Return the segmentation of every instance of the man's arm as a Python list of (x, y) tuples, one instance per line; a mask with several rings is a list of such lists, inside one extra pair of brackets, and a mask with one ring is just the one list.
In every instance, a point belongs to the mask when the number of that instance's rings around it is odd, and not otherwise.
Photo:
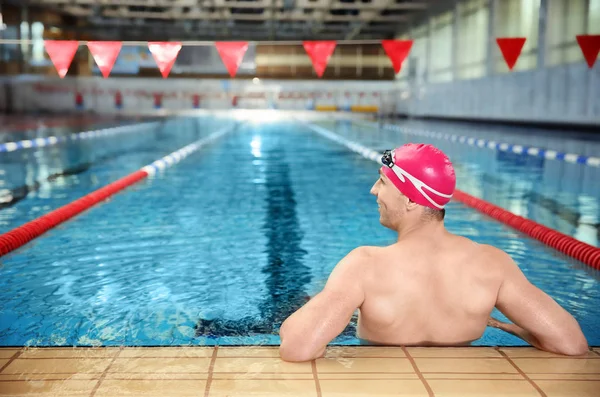
[(548, 295), (528, 281), (523, 273), (507, 254), (499, 250), (494, 249), (492, 253), (494, 262), (500, 262), (504, 270), (504, 277), (497, 298), (496, 307), (515, 324), (507, 324), (494, 319), (488, 322), (488, 325), (501, 329), (517, 336), (539, 349), (559, 354), (570, 355), (581, 355), (586, 353), (589, 349), (587, 341), (574, 317), (570, 314)]
[(331, 274), (323, 290), (297, 311), (284, 321), (280, 330), (281, 343), (280, 348), (280, 357), (286, 361), (308, 361), (323, 356), (327, 344), (342, 332), (348, 324), (355, 310), (361, 306), (364, 299), (364, 293), (362, 283), (366, 262), (364, 248), (356, 248), (340, 261)]

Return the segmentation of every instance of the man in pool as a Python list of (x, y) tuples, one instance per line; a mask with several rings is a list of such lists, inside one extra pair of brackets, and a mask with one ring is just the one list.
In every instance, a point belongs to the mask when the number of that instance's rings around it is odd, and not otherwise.
[[(519, 337), (539, 349), (563, 355), (582, 355), (588, 351), (588, 344), (576, 320), (549, 296), (529, 282), (508, 254), (492, 246), (478, 244), (466, 238), (452, 234), (444, 228), (445, 205), (451, 200), (456, 183), (453, 166), (445, 154), (431, 145), (408, 144), (383, 154), (379, 178), (371, 189), (379, 204), (380, 224), (399, 233), (397, 242), (387, 247), (362, 246), (353, 250), (336, 265), (322, 291), (284, 321), (280, 329), (280, 357), (287, 361), (307, 361), (323, 356), (328, 343), (341, 333), (358, 309), (357, 337), (372, 344), (414, 346), (456, 346), (467, 345), (481, 337), (487, 326), (496, 327)], [(513, 323), (503, 323), (490, 316), (495, 307)]]

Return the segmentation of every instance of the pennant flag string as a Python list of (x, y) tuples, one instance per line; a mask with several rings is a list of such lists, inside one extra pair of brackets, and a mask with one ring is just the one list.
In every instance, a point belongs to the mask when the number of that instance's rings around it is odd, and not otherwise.
[[(235, 77), (251, 42), (266, 45), (296, 45), (301, 44), (311, 60), (314, 69), (318, 77), (322, 77), (328, 65), (330, 59), (337, 46), (341, 44), (370, 44), (377, 43), (381, 45), (390, 61), (396, 74), (400, 72), (403, 64), (408, 57), (413, 45), (413, 40), (372, 40), (308, 41), (275, 41), (253, 42), (244, 41), (234, 42), (196, 41), (179, 42), (102, 41), (52, 40), (44, 40), (44, 47), (58, 74), (61, 78), (65, 77), (72, 62), (79, 45), (83, 43), (88, 47), (104, 78), (109, 76), (123, 45), (144, 45), (148, 47), (164, 79), (170, 74), (179, 53), (183, 46), (215, 46), (230, 76)], [(521, 54), (527, 39), (526, 37), (497, 37), (496, 41), (499, 48), (509, 70), (513, 70)], [(593, 67), (600, 51), (600, 35), (577, 35), (576, 40), (579, 45), (585, 60), (589, 68)], [(32, 40), (0, 39), (0, 43), (26, 43)]]

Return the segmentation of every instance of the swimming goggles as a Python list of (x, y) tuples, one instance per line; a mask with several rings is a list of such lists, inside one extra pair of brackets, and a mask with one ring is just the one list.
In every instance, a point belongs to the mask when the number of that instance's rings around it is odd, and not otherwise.
[(441, 197), (449, 199), (452, 197), (452, 194), (448, 195), (440, 192), (432, 188), (403, 169), (393, 162), (395, 161), (394, 151), (390, 150), (385, 150), (381, 159), (382, 164), (391, 169), (403, 184), (408, 179), (424, 198), (434, 206), (439, 209), (443, 209), (445, 207), (435, 202), (424, 189), (428, 190), (432, 193)]

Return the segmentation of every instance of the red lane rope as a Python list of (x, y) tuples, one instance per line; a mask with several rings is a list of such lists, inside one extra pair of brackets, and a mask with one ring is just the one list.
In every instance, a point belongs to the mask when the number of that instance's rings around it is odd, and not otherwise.
[(14, 229), (4, 234), (0, 235), (0, 257), (22, 246), (51, 229), (77, 215), (118, 192), (140, 181), (149, 175), (146, 171), (139, 170), (124, 177), (78, 199), (36, 219)]
[(594, 268), (600, 270), (600, 248), (588, 244), (540, 224), (531, 220), (514, 214), (500, 207), (456, 189), (454, 195), (454, 199), (522, 232), (535, 239), (561, 252), (566, 255), (578, 260), (585, 264)]

